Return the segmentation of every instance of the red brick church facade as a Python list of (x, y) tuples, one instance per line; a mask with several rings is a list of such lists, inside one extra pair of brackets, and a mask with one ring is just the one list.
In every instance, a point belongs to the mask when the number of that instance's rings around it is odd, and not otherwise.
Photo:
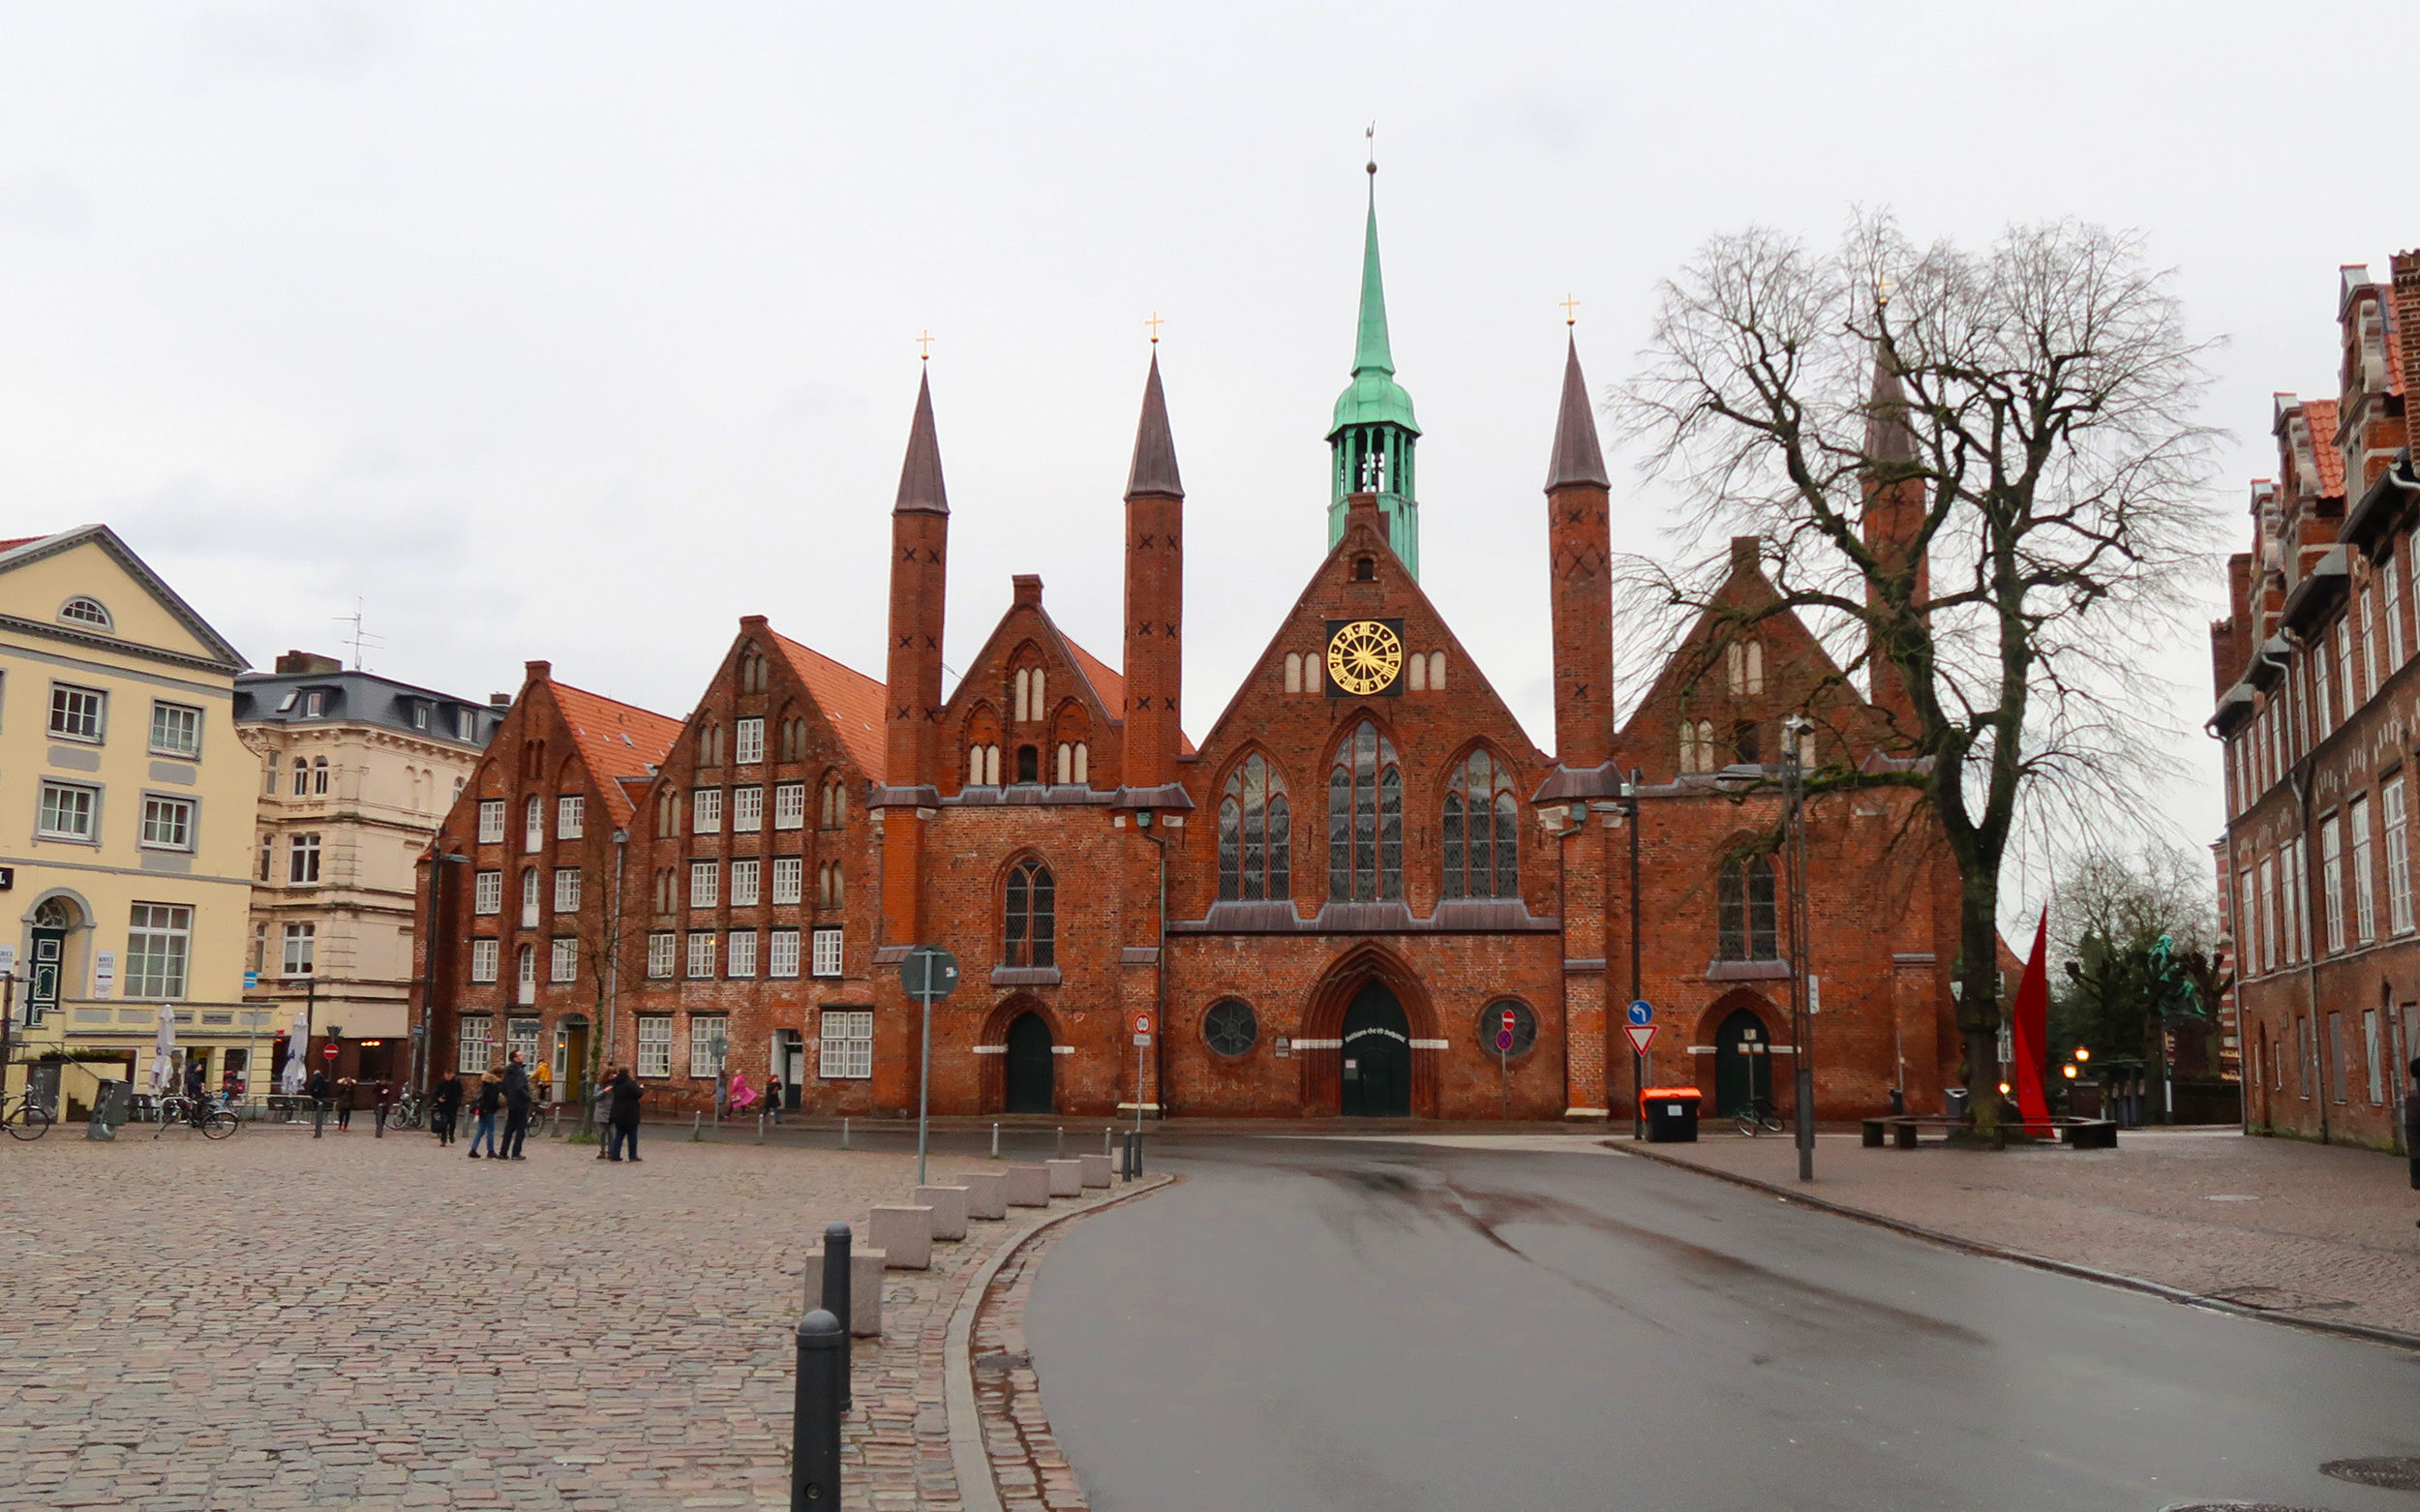
[[(934, 1013), (930, 1093), (936, 1113), (1153, 1114), (1626, 1120), (1636, 1086), (1622, 1010), (1638, 986), (1660, 1026), (1647, 1081), (1699, 1085), (1712, 1107), (1753, 1086), (1788, 1106), (1790, 1073), (1791, 1023), (1788, 869), (1772, 852), (1782, 800), (1737, 764), (1778, 774), (1785, 717), (1812, 719), (1802, 757), (1819, 767), (1880, 761), (1885, 724), (1795, 617), (1705, 616), (1624, 722), (1614, 701), (1611, 489), (1575, 348), (1565, 369), (1547, 483), (1556, 750), (1535, 746), (1419, 586), (1413, 409), (1394, 378), (1371, 217), (1354, 379), (1336, 407), (1330, 548), (1232, 698), (1191, 743), (1183, 732), (1186, 499), (1155, 354), (1126, 492), (1123, 674), (1073, 642), (1050, 620), (1039, 577), (1017, 576), (1005, 615), (946, 693), (942, 658), (950, 513), (929, 385), (920, 389), (893, 515), (887, 673), (879, 683), (745, 619), (699, 706), (681, 723), (559, 684), (538, 661), (424, 866), (422, 1019), (438, 1074), (524, 1045), (572, 1080), (591, 1054), (649, 1079), (653, 1108), (710, 1106), (719, 1071), (777, 1084), (789, 1105), (821, 1114), (913, 1115), (920, 1021), (895, 966), (913, 945), (945, 946), (962, 963), (958, 989)], [(1959, 1061), (1948, 985), (1956, 944), (1955, 871), (1898, 792), (1821, 797), (1807, 809), (1808, 968), (1822, 983), (1811, 1047), (1822, 1116), (1882, 1110), (1893, 1086), (1935, 1108)], [(1751, 538), (1735, 543), (1723, 608), (1752, 611), (1771, 594)], [(1898, 518), (1887, 496), (1868, 508), (1874, 529)], [(1644, 928), (1632, 939), (1634, 845)], [(1517, 1036), (1508, 1056), (1495, 1043), (1508, 1011)]]

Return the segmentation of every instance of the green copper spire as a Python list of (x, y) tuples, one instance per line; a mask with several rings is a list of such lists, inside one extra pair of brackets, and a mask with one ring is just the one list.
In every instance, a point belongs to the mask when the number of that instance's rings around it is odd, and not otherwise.
[(1371, 177), (1355, 355), (1351, 380), (1336, 403), (1329, 438), (1332, 449), (1332, 492), (1328, 539), (1332, 550), (1344, 533), (1347, 496), (1356, 493), (1376, 493), (1395, 554), (1418, 577), (1417, 507), (1413, 493), (1413, 450), (1420, 432), (1409, 394), (1396, 381), (1385, 309), (1375, 206), (1375, 160), (1367, 166)]

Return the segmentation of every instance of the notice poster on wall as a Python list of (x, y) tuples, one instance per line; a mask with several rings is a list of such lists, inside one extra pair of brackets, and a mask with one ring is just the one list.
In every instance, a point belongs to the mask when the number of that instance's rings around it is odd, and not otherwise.
[(94, 980), (94, 997), (105, 998), (109, 997), (114, 979), (115, 952), (106, 950), (95, 952)]

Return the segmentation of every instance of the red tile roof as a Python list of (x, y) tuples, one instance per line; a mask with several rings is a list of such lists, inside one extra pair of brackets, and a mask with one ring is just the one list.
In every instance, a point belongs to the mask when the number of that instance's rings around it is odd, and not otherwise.
[(10, 550), (45, 538), (41, 536), (0, 539), (0, 553)]
[[(1090, 682), (1112, 720), (1122, 724), (1126, 705), (1125, 680), (1123, 675), (1062, 633), (1062, 638)], [(1180, 755), (1197, 754), (1195, 745), (1180, 730)]]
[(578, 742), (583, 760), (614, 809), (615, 822), (626, 824), (635, 810), (632, 798), (622, 785), (624, 778), (643, 782), (650, 776), (650, 768), (662, 762), (681, 729), (681, 721), (551, 680), (549, 685), (563, 718)]
[(2317, 493), (2324, 497), (2342, 497), (2345, 487), (2344, 458), (2336, 443), (2339, 413), (2339, 402), (2330, 400), (2306, 400), (2302, 407), (2314, 449), (2317, 471)]
[(774, 631), (771, 636), (862, 772), (873, 781), (885, 779), (885, 745), (884, 735), (885, 684)]

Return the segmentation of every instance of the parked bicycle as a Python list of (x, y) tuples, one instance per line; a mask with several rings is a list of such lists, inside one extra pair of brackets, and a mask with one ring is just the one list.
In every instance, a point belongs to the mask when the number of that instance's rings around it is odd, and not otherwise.
[(1738, 1116), (1738, 1126), (1740, 1133), (1751, 1137), (1763, 1133), (1781, 1133), (1786, 1127), (1774, 1111), (1769, 1100), (1758, 1098), (1750, 1101)]
[(180, 1094), (170, 1093), (157, 1100), (156, 1110), (162, 1134), (170, 1123), (180, 1123), (198, 1131), (207, 1138), (222, 1139), (235, 1133), (241, 1122), (234, 1112), (206, 1099), (193, 1099)]
[(10, 1136), (21, 1140), (40, 1139), (55, 1121), (55, 1114), (45, 1100), (28, 1093), (10, 1097), (0, 1097), (0, 1128), (5, 1128)]
[(407, 1089), (395, 1098), (388, 1110), (388, 1127), (401, 1130), (415, 1130), (421, 1128), (426, 1118), (426, 1104), (424, 1099)]

